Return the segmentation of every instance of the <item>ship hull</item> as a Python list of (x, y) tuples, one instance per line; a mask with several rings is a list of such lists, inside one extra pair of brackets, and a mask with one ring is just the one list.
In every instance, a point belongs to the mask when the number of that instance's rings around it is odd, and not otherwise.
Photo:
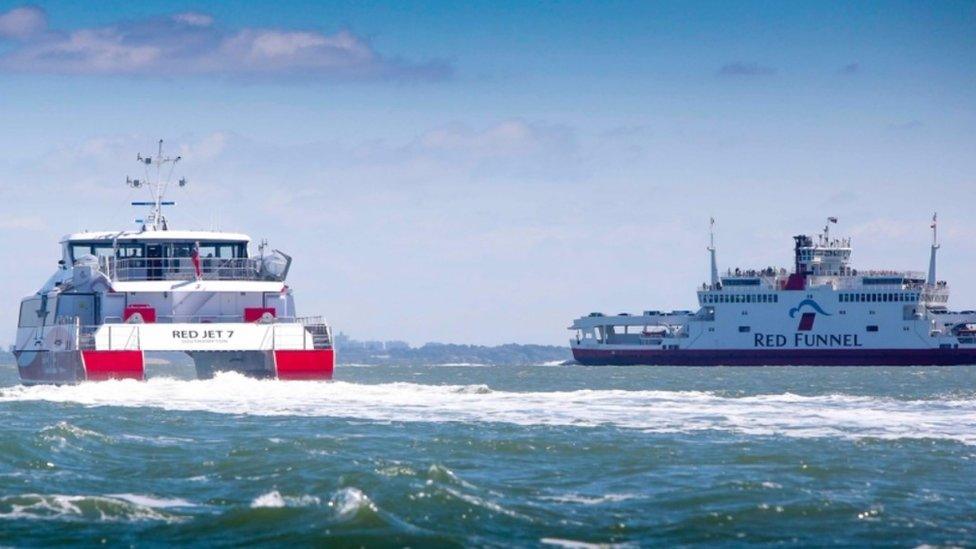
[[(47, 384), (72, 384), (87, 381), (104, 381), (114, 379), (145, 380), (145, 359), (141, 350), (127, 351), (111, 350), (107, 351), (15, 351), (21, 382), (26, 385)], [(250, 377), (289, 380), (332, 380), (335, 363), (335, 353), (332, 349), (237, 352), (189, 352), (195, 363), (197, 378), (210, 379), (220, 372), (235, 372)]]
[(68, 384), (86, 381), (103, 381), (113, 379), (144, 379), (144, 357), (142, 351), (14, 351), (21, 380), (24, 384)]
[(251, 377), (290, 380), (332, 380), (335, 363), (335, 353), (333, 349), (317, 349), (312, 350), (242, 351), (206, 352), (188, 352), (194, 361), (198, 379), (210, 379), (220, 372), (235, 372)]
[(645, 350), (572, 348), (575, 361), (586, 365), (722, 366), (923, 366), (976, 365), (976, 348), (893, 349), (877, 349), (765, 350), (761, 351), (725, 349), (701, 350)]

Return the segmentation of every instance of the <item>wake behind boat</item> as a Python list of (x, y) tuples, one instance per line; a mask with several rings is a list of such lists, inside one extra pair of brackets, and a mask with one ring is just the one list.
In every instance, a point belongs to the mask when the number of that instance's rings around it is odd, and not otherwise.
[(591, 365), (910, 365), (943, 365), (976, 364), (976, 311), (948, 311), (949, 286), (936, 278), (937, 224), (933, 215), (933, 237), (928, 273), (905, 271), (860, 271), (850, 266), (852, 251), (850, 238), (830, 238), (829, 227), (838, 220), (831, 217), (818, 237), (794, 236), (794, 269), (731, 270), (720, 278), (716, 264), (714, 235), (710, 243), (711, 278), (698, 289), (698, 311), (646, 311), (641, 315), (593, 313), (575, 320), (570, 328), (577, 333), (570, 343), (576, 361)]
[[(156, 157), (136, 156), (146, 170), (146, 179), (127, 179), (129, 187), (149, 189), (153, 201), (132, 203), (152, 209), (139, 230), (131, 231), (73, 233), (61, 239), (62, 256), (55, 274), (34, 294), (22, 299), (14, 352), (23, 383), (66, 383), (120, 378), (145, 379), (147, 351), (183, 351), (193, 358), (198, 378), (212, 377), (217, 371), (233, 371), (256, 377), (290, 379), (331, 379), (335, 362), (331, 329), (322, 317), (298, 318), (292, 291), (285, 283), (292, 257), (261, 243), (257, 257), (250, 254), (250, 238), (243, 234), (212, 231), (170, 230), (161, 208), (176, 204), (163, 199), (170, 180), (161, 177), (164, 166), (171, 171), (181, 157), (163, 157), (161, 140)], [(178, 187), (186, 186), (186, 179), (179, 179)]]

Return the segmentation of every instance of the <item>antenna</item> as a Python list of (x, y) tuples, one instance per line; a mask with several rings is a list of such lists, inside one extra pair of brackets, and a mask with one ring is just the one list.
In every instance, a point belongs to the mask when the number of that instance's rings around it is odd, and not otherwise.
[(709, 228), (710, 240), (708, 249), (710, 256), (710, 279), (711, 289), (716, 289), (718, 284), (718, 274), (716, 258), (716, 251), (714, 243), (714, 231), (715, 221), (714, 217), (710, 217), (710, 224)]
[(937, 251), (940, 247), (937, 237), (937, 213), (933, 213), (932, 222), (930, 226), (932, 230), (932, 238), (933, 236), (930, 255), (929, 269), (927, 279), (927, 284), (932, 285), (936, 285), (936, 259)]
[[(167, 224), (165, 218), (162, 214), (162, 206), (176, 205), (176, 202), (164, 201), (163, 199), (170, 183), (176, 164), (181, 160), (181, 156), (169, 157), (163, 155), (163, 140), (159, 139), (156, 157), (137, 154), (136, 161), (143, 165), (145, 175), (143, 179), (126, 178), (126, 184), (135, 189), (148, 187), (152, 202), (132, 202), (133, 206), (151, 206), (151, 212), (145, 220), (145, 225), (153, 230), (167, 230)], [(188, 181), (184, 178), (180, 178), (177, 185), (181, 188), (186, 186)], [(168, 173), (163, 177), (163, 168), (169, 164)], [(155, 166), (155, 174), (150, 172)]]

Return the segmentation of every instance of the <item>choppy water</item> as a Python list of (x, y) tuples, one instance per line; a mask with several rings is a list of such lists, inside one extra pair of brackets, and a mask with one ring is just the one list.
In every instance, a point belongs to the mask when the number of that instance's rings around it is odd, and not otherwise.
[(0, 376), (0, 545), (97, 544), (101, 543), (231, 545), (329, 542), (342, 545), (523, 545), (737, 543), (931, 545), (976, 545), (976, 368), (767, 368), (403, 367), (340, 367), (333, 383), (259, 381), (228, 374), (206, 382), (165, 379), (55, 387), (19, 387), (12, 365), (3, 365)]

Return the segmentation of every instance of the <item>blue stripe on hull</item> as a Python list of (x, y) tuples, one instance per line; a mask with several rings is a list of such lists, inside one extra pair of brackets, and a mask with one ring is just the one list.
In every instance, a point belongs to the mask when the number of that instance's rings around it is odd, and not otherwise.
[(834, 349), (806, 350), (802, 349), (760, 350), (613, 350), (573, 348), (573, 355), (577, 362), (587, 365), (651, 365), (684, 366), (783, 366), (787, 365), (810, 366), (917, 366), (940, 365), (976, 365), (976, 349)]

